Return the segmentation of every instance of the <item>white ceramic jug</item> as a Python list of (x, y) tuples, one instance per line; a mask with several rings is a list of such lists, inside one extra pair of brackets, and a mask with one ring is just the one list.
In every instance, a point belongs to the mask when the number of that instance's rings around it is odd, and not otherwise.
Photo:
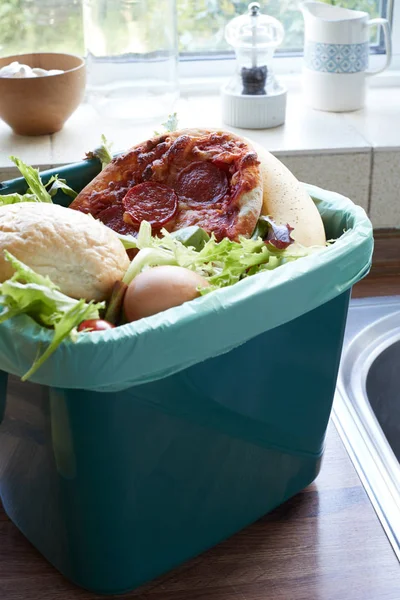
[[(364, 106), (366, 89), (366, 77), (381, 72), (389, 66), (391, 59), (391, 41), (389, 23), (387, 19), (381, 18), (369, 19), (368, 13), (343, 8), (316, 1), (307, 1), (301, 4), (305, 28), (305, 38), (303, 72), (303, 91), (306, 103), (316, 109), (336, 112), (357, 110)], [(370, 27), (375, 25), (383, 27), (386, 53), (386, 61), (382, 68), (374, 71), (368, 71)]]

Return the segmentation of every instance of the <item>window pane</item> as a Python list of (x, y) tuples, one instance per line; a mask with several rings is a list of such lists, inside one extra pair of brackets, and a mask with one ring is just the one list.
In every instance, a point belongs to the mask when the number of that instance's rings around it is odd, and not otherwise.
[[(84, 54), (82, 14), (82, 0), (0, 0), (0, 55), (37, 51), (63, 51)], [(246, 12), (250, 0), (177, 0), (179, 39), (180, 52), (184, 55), (205, 55), (220, 54), (232, 50), (224, 41), (224, 29), (226, 22), (236, 16)], [(299, 0), (271, 0), (260, 2), (263, 11), (279, 19), (285, 27), (285, 40), (280, 50), (286, 52), (301, 52), (303, 44), (303, 19), (299, 9)], [(386, 0), (331, 0), (332, 3), (349, 8), (364, 10), (372, 17), (385, 15)], [(162, 0), (147, 2), (148, 15), (155, 23), (162, 13)], [(378, 44), (377, 32), (372, 32), (371, 43)]]
[(36, 51), (43, 51), (68, 52), (82, 55), (84, 51), (83, 42), (83, 32), (81, 0), (0, 0), (0, 50), (1, 56)]
[[(231, 19), (246, 12), (250, 0), (243, 1), (235, 0), (177, 0), (180, 47), (181, 53), (189, 53), (206, 54), (212, 52), (225, 52), (232, 49), (226, 43), (224, 39), (224, 25)], [(303, 18), (299, 9), (300, 0), (270, 0), (266, 2), (260, 2), (262, 11), (280, 20), (285, 30), (285, 38), (280, 50), (289, 51), (300, 51), (303, 46)], [(381, 0), (345, 0), (337, 1), (333, 0), (326, 3), (367, 12), (371, 18), (381, 15)], [(376, 31), (373, 35), (373, 43), (377, 42)]]

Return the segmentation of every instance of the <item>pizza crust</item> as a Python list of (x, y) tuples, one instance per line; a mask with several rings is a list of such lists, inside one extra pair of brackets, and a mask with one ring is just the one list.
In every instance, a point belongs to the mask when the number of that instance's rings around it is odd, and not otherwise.
[(326, 237), (323, 222), (316, 206), (303, 185), (296, 178), (286, 166), (268, 151), (258, 144), (253, 144), (260, 160), (263, 183), (263, 204), (261, 214), (270, 216), (278, 224), (289, 224), (294, 229), (291, 235), (293, 239), (304, 246), (326, 245)]

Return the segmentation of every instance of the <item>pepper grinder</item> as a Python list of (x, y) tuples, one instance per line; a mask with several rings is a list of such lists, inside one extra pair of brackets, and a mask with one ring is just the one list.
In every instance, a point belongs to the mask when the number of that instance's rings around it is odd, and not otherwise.
[(236, 57), (236, 68), (233, 78), (221, 89), (222, 101), (222, 116), (224, 123), (230, 126), (239, 128), (260, 129), (275, 127), (283, 124), (285, 120), (287, 90), (277, 81), (272, 68), (272, 62), (276, 48), (283, 42), (284, 30), (282, 25), (277, 19), (261, 13), (259, 2), (253, 2), (249, 4), (247, 14), (235, 18), (225, 26), (225, 39), (234, 48)]

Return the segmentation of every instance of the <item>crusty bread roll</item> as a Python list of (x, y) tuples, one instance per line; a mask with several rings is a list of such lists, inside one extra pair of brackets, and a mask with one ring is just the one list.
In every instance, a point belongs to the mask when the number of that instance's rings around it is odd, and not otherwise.
[(122, 278), (129, 264), (129, 260), (123, 245), (113, 231), (89, 215), (53, 204), (27, 202), (0, 207), (0, 282), (12, 277), (13, 268), (5, 258), (3, 250), (7, 250), (38, 273), (49, 277), (65, 294), (74, 298), (100, 301), (108, 298), (114, 283)]
[(291, 235), (294, 240), (305, 246), (322, 245), (326, 243), (325, 231), (321, 217), (314, 203), (308, 194), (303, 184), (299, 182), (287, 167), (273, 155), (257, 143), (251, 142), (260, 159), (263, 182), (263, 203), (261, 214), (270, 216), (277, 224), (288, 224), (295, 229)]

